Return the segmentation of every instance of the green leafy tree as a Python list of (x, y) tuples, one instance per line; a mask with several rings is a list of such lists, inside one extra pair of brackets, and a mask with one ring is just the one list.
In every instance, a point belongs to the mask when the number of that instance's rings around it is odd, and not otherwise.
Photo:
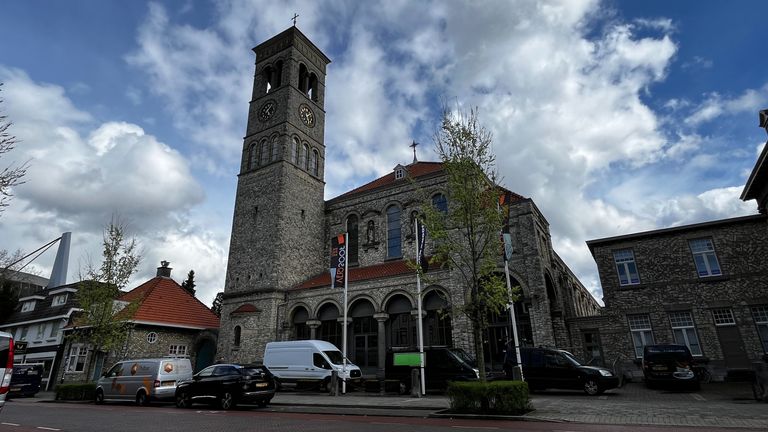
[(117, 301), (122, 289), (126, 287), (130, 278), (136, 271), (140, 261), (136, 240), (126, 238), (126, 226), (114, 217), (104, 231), (103, 238), (102, 264), (97, 268), (90, 263), (85, 270), (85, 276), (79, 284), (77, 295), (79, 306), (83, 312), (75, 318), (74, 323), (77, 329), (72, 335), (73, 339), (90, 344), (91, 350), (86, 377), (92, 376), (96, 356), (121, 348), (124, 343), (131, 325), (130, 320), (139, 304), (138, 302), (129, 303)]
[(19, 262), (25, 254), (20, 250), (10, 254), (7, 250), (0, 250), (0, 323), (4, 322), (13, 312), (17, 306), (21, 291), (21, 287), (15, 286), (18, 284), (11, 279), (11, 275), (17, 271)]
[(195, 292), (196, 292), (195, 288), (194, 277), (195, 275), (194, 270), (190, 270), (188, 274), (187, 279), (183, 281), (181, 286), (186, 290), (193, 296), (195, 296)]
[(497, 185), (497, 174), (494, 167), (495, 157), (491, 150), (492, 134), (479, 124), (477, 110), (453, 113), (445, 109), (440, 127), (434, 136), (435, 149), (443, 164), (447, 180), (448, 204), (447, 211), (435, 208), (430, 200), (422, 205), (424, 221), (434, 246), (431, 263), (446, 265), (459, 275), (463, 287), (464, 305), (458, 309), (466, 315), (471, 324), (476, 358), (480, 372), (481, 380), (485, 380), (485, 363), (483, 345), (483, 334), (489, 315), (502, 312), (509, 300), (505, 281), (499, 271), (501, 243), (499, 238), (502, 219), (497, 207), (499, 192)]
[(219, 291), (213, 301), (211, 308), (210, 308), (213, 313), (220, 317), (221, 315), (221, 311), (224, 293)]
[[(13, 195), (11, 189), (15, 186), (23, 184), (23, 178), (28, 167), (27, 162), (20, 165), (10, 165), (0, 170), (0, 216), (7, 205)], [(14, 149), (18, 141), (15, 136), (11, 134), (9, 130), (12, 124), (5, 115), (0, 114), (0, 158)], [(0, 83), (0, 90), (2, 90), (3, 83)], [(0, 103), (2, 103), (3, 99), (0, 99)]]

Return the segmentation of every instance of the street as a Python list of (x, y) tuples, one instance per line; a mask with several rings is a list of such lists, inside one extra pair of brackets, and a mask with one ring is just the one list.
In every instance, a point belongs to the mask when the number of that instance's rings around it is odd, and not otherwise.
[[(722, 430), (722, 428), (621, 425), (601, 425), (582, 423), (497, 420), (442, 419), (410, 417), (352, 416), (326, 414), (306, 414), (278, 411), (285, 407), (261, 409), (247, 408), (226, 412), (207, 409), (203, 406), (199, 408), (186, 410), (167, 405), (140, 407), (129, 404), (117, 404), (98, 406), (86, 403), (41, 403), (33, 399), (17, 399), (7, 404), (0, 416), (0, 431), (26, 432), (55, 431), (90, 432), (112, 431), (117, 432), (154, 432), (223, 431), (308, 431), (359, 432), (362, 428), (367, 432), (410, 431), (471, 431), (475, 430), (544, 431), (558, 432), (577, 431), (695, 431), (702, 432)], [(740, 431), (758, 431), (762, 429), (739, 428)]]

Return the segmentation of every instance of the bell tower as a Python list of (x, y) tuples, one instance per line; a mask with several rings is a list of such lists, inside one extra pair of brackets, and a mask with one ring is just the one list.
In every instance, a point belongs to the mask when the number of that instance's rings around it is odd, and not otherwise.
[[(324, 128), (325, 122), (324, 101), (326, 66), (331, 62), (308, 38), (294, 26), (253, 48), (256, 54), (255, 75), (238, 180), (226, 280), (224, 305), (234, 307), (261, 299), (254, 298), (273, 292), (276, 297), (283, 291), (323, 271), (327, 265), (324, 252), (324, 170), (325, 162)], [(274, 319), (264, 324), (274, 328)], [(264, 304), (256, 307), (266, 309), (272, 307)]]

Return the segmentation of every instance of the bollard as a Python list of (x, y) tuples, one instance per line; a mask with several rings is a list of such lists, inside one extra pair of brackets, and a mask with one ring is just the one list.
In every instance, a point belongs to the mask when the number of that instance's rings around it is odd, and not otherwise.
[(420, 369), (414, 367), (411, 372), (411, 396), (419, 398), (423, 396), (421, 393), (421, 388)]
[(335, 369), (331, 373), (330, 381), (329, 386), (329, 391), (331, 396), (338, 396), (339, 394), (339, 384), (338, 373)]
[(521, 381), (522, 379), (522, 367), (519, 365), (514, 365), (512, 368), (512, 379), (516, 381)]

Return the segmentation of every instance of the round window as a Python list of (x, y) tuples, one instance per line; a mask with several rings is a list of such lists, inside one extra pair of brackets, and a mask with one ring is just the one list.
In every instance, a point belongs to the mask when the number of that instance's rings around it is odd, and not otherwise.
[(155, 343), (157, 340), (157, 333), (153, 332), (149, 332), (146, 337), (147, 342), (151, 344)]

